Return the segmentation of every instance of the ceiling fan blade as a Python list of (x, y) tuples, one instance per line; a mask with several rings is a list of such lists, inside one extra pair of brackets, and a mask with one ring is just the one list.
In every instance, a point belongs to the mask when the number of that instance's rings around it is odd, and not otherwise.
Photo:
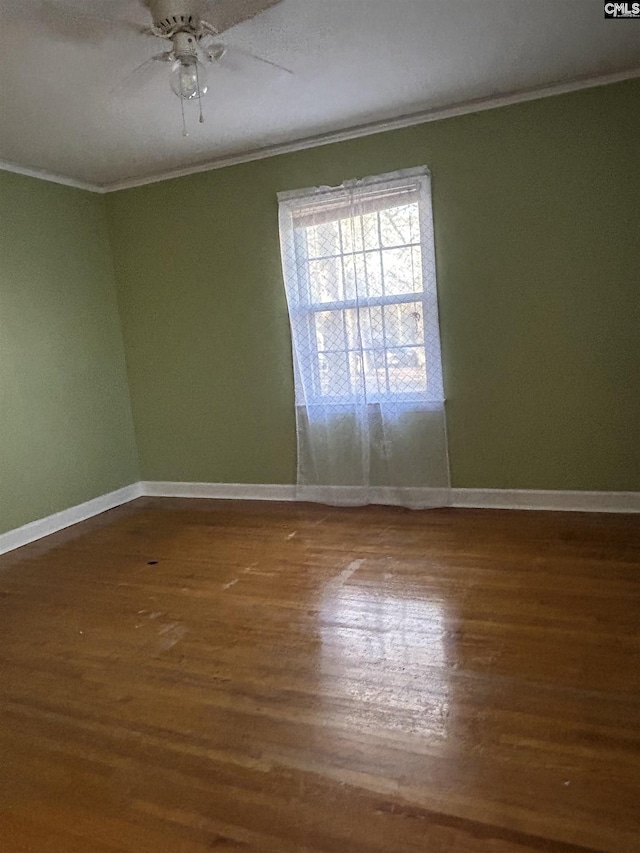
[(219, 34), (245, 21), (249, 20), (281, 2), (281, 0), (206, 0), (203, 17)]
[(148, 80), (156, 62), (171, 62), (174, 56), (172, 51), (167, 51), (150, 57), (136, 67), (123, 78), (109, 93), (111, 95), (118, 95), (125, 92), (141, 88)]
[(225, 45), (221, 43), (215, 42), (202, 47), (209, 61), (213, 62), (217, 62), (227, 55), (231, 57), (236, 56), (241, 56), (268, 65), (277, 70), (286, 73), (290, 75), (294, 75), (294, 71), (286, 67), (237, 46), (233, 45)]
[[(3, 0), (0, 4), (0, 21), (4, 24), (39, 24), (45, 27), (50, 35), (63, 41), (99, 44), (106, 38), (116, 36), (128, 31), (140, 34), (144, 27), (121, 17), (108, 18), (84, 14), (80, 7), (42, 0), (27, 4), (22, 0)], [(112, 9), (129, 8), (116, 0), (111, 7)]]

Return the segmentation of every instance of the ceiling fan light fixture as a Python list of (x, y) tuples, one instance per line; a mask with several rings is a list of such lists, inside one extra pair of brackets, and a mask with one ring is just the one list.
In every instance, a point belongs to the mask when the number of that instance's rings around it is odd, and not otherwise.
[(193, 55), (179, 56), (173, 63), (170, 73), (170, 83), (172, 91), (183, 100), (194, 100), (203, 96), (208, 91), (207, 78), (207, 73), (204, 65)]

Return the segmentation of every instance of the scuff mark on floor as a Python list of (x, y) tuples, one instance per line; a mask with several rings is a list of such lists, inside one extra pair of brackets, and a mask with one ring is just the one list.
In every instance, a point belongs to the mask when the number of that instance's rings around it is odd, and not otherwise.
[(251, 567), (248, 567), (242, 570), (242, 574), (247, 574), (265, 577), (272, 577), (276, 575), (276, 572), (266, 572), (260, 571)]
[(167, 651), (175, 646), (187, 633), (188, 629), (183, 623), (177, 622), (173, 622), (161, 628), (158, 633), (162, 638), (159, 645), (159, 651)]
[(239, 579), (237, 578), (236, 578), (231, 581), (227, 583), (222, 585), (222, 589), (226, 590), (237, 584)]
[(331, 594), (337, 593), (350, 579), (366, 560), (363, 558), (351, 561), (341, 572), (325, 585), (325, 591)]

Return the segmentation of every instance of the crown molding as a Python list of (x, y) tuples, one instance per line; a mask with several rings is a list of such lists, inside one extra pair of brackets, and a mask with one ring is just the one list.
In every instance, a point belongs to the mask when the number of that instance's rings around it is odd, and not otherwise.
[(447, 107), (429, 109), (361, 124), (339, 130), (305, 137), (287, 142), (254, 149), (233, 155), (214, 158), (184, 167), (162, 171), (145, 176), (132, 177), (103, 184), (95, 184), (68, 176), (0, 160), (0, 169), (100, 194), (120, 191), (199, 173), (266, 159), (271, 157), (364, 137), (387, 131), (395, 130), (439, 120), (461, 116), (549, 97), (640, 78), (640, 66), (619, 72), (579, 78), (546, 86), (461, 102)]
[(104, 193), (105, 189), (101, 186), (80, 180), (66, 175), (62, 175), (35, 168), (23, 166), (9, 161), (0, 160), (0, 170), (22, 175), (74, 188), (96, 193)]

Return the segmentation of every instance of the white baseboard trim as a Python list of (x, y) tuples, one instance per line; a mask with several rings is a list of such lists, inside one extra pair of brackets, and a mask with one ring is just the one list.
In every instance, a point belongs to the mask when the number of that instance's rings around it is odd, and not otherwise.
[(142, 484), (138, 482), (35, 521), (0, 535), (0, 555), (8, 552), (27, 544), (128, 502), (143, 495)]
[[(146, 481), (135, 483), (0, 535), (0, 555), (8, 552), (142, 496), (275, 501), (297, 501), (296, 486), (280, 484), (240, 484)], [(480, 489), (453, 488), (450, 492), (449, 506), (460, 508), (541, 510), (622, 513), (640, 513), (640, 492)], [(404, 490), (379, 488), (371, 496), (379, 503), (398, 504), (399, 492), (404, 492), (407, 505), (419, 506), (446, 505), (446, 490), (423, 488), (408, 488)], [(352, 487), (331, 487), (334, 501), (347, 505), (355, 501)]]
[[(143, 493), (149, 496), (224, 499), (283, 501), (312, 501), (325, 502), (337, 505), (358, 505), (362, 503), (362, 488), (355, 486), (306, 486), (299, 490), (295, 485), (273, 484), (230, 484), (146, 481), (142, 483)], [(448, 505), (450, 493), (448, 489), (424, 488), (403, 488), (373, 487), (367, 491), (368, 502), (393, 505), (427, 506)]]
[(144, 496), (199, 498), (280, 501), (296, 501), (296, 489), (295, 485), (271, 484), (239, 484), (161, 481), (145, 481), (140, 484)]
[[(464, 508), (509, 509), (634, 513), (640, 512), (640, 492), (578, 491), (544, 490), (478, 489), (455, 488), (450, 490), (450, 506)], [(253, 500), (297, 501), (296, 487), (292, 485), (270, 484), (229, 484), (147, 481), (141, 484), (144, 496)], [(423, 488), (391, 489), (380, 488), (373, 490), (372, 498), (382, 503), (397, 503), (398, 492), (405, 492), (409, 504), (432, 505), (445, 502), (446, 490)], [(354, 502), (353, 487), (323, 487), (323, 491), (330, 488), (335, 502), (348, 504)]]
[(453, 489), (452, 506), (462, 508), (507, 509), (565, 511), (620, 513), (640, 513), (640, 492), (580, 491), (544, 490), (476, 489), (459, 489)]

